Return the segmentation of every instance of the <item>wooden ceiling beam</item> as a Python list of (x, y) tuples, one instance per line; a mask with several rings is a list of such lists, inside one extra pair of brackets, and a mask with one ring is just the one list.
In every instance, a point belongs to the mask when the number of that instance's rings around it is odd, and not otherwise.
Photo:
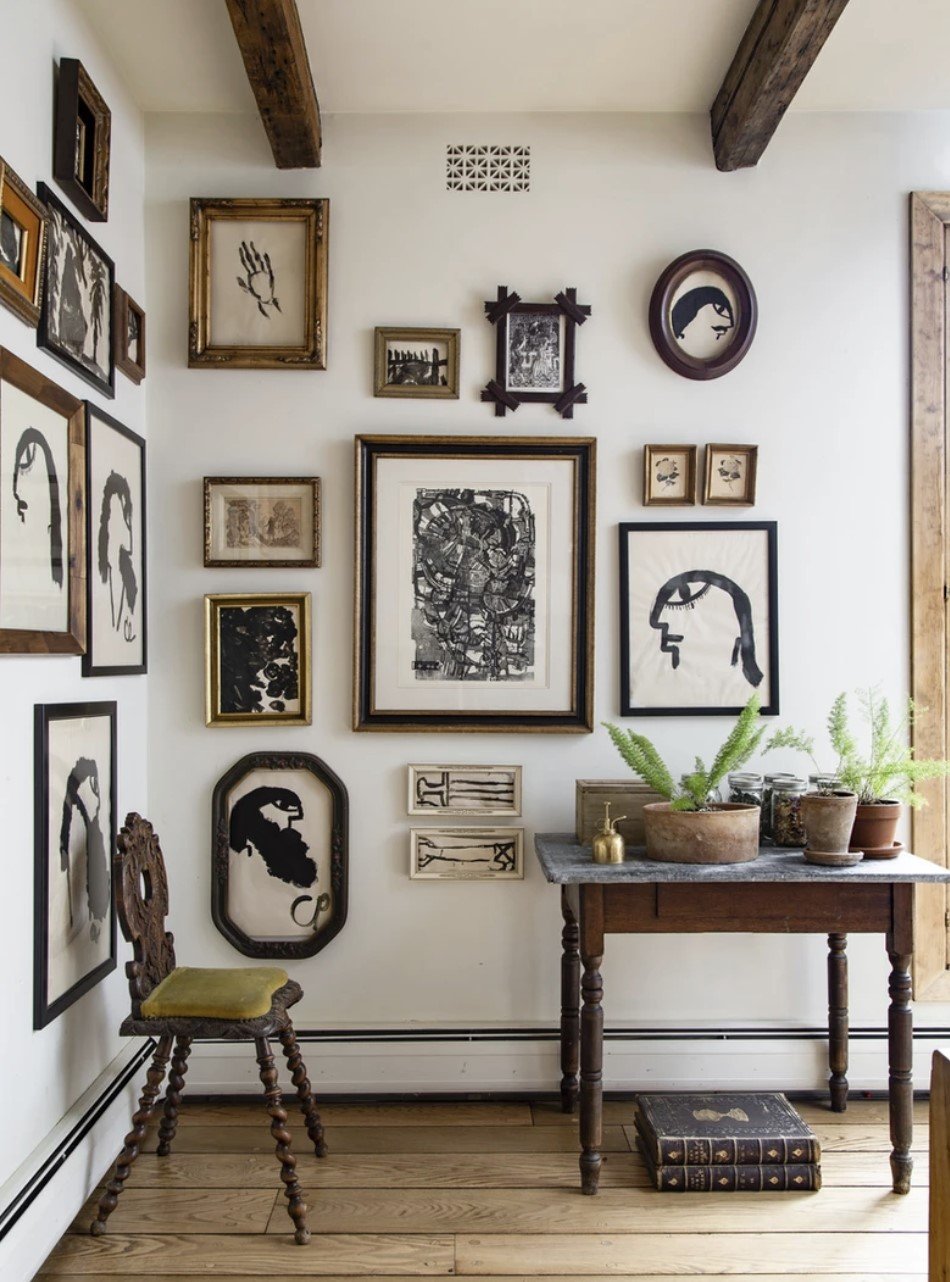
[(756, 165), (805, 77), (846, 6), (848, 0), (760, 0), (711, 109), (712, 140), (717, 168), (726, 172)]
[(278, 169), (319, 167), (321, 162), (321, 125), (319, 108), (297, 6), (296, 0), (225, 0), (249, 80)]

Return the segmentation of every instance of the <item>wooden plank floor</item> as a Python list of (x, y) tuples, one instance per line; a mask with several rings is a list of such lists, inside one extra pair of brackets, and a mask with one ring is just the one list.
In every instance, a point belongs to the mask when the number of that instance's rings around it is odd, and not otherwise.
[(153, 1282), (192, 1282), (211, 1276), (242, 1282), (254, 1279), (479, 1277), (514, 1282), (543, 1277), (549, 1282), (589, 1282), (606, 1277), (651, 1282), (676, 1276), (729, 1278), (733, 1282), (823, 1282), (925, 1282), (927, 1267), (927, 1105), (915, 1106), (915, 1188), (904, 1198), (890, 1192), (886, 1104), (855, 1100), (843, 1116), (811, 1103), (800, 1109), (823, 1143), (823, 1189), (816, 1194), (660, 1195), (650, 1188), (633, 1140), (631, 1103), (612, 1101), (605, 1106), (607, 1149), (599, 1196), (583, 1198), (578, 1187), (577, 1122), (548, 1103), (328, 1104), (323, 1111), (330, 1153), (322, 1162), (314, 1158), (298, 1113), (291, 1114), (299, 1177), (308, 1195), (313, 1242), (309, 1248), (295, 1247), (264, 1107), (252, 1098), (245, 1104), (185, 1103), (172, 1156), (155, 1157), (155, 1127), (102, 1238), (88, 1236), (94, 1197), (47, 1260), (41, 1276), (102, 1281), (140, 1277)]

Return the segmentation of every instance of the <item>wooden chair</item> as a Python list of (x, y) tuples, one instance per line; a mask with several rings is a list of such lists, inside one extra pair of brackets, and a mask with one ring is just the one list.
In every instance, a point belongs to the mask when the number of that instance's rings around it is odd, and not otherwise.
[(93, 1235), (103, 1234), (140, 1149), (171, 1055), (171, 1067), (159, 1131), (158, 1156), (169, 1155), (176, 1130), (191, 1041), (205, 1039), (254, 1042), (289, 1212), (295, 1226), (294, 1239), (300, 1245), (308, 1244), (307, 1208), (295, 1169), (296, 1165), (269, 1038), (275, 1036), (280, 1040), (317, 1157), (326, 1156), (324, 1133), (288, 1010), (304, 993), (279, 967), (196, 969), (176, 966), (172, 934), (163, 929), (168, 907), (167, 878), (159, 840), (149, 821), (131, 812), (118, 838), (118, 852), (114, 866), (114, 896), (123, 934), (133, 947), (133, 959), (126, 968), (131, 994), (131, 1013), (120, 1026), (122, 1035), (156, 1037), (157, 1046), (131, 1128), (90, 1230)]

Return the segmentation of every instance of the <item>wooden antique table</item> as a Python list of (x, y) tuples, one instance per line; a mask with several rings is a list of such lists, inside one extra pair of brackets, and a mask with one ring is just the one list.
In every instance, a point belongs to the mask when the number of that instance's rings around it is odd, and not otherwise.
[(893, 1147), (890, 1160), (895, 1193), (909, 1192), (912, 1167), (912, 1048), (911, 975), (915, 882), (950, 882), (950, 871), (905, 852), (890, 860), (863, 861), (851, 868), (833, 869), (806, 864), (800, 851), (763, 848), (757, 861), (734, 865), (682, 865), (647, 861), (641, 850), (628, 848), (626, 861), (619, 865), (597, 865), (572, 834), (540, 834), (535, 837), (536, 854), (548, 881), (560, 885), (563, 917), (561, 979), (561, 1095), (564, 1112), (573, 1112), (580, 1095), (581, 1180), (583, 1193), (596, 1194), (601, 1166), (603, 1030), (601, 967), (606, 934), (731, 932), (820, 933), (828, 936), (830, 1094), (833, 1111), (845, 1111), (848, 1088), (848, 1006), (846, 946), (848, 933), (884, 933), (890, 962), (888, 1032), (890, 1133)]

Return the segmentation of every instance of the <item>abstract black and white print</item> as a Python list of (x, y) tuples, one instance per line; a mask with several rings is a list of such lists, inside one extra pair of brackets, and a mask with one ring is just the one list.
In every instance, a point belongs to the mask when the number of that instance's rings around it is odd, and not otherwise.
[(301, 709), (298, 611), (285, 605), (262, 605), (244, 606), (223, 606), (219, 613), (219, 632), (220, 710), (223, 714), (296, 713)]
[(517, 683), (533, 678), (535, 659), (535, 604), (536, 540), (535, 517), (527, 496), (515, 489), (483, 489), (417, 488), (412, 511), (412, 564), (413, 604), (411, 625), (414, 654), (412, 669), (416, 681)]
[(111, 273), (109, 264), (76, 224), (72, 223), (54, 203), (50, 206), (45, 312), (47, 339), (53, 350), (61, 352), (75, 363), (97, 383), (110, 384), (112, 343), (111, 328)]
[(396, 345), (386, 345), (386, 383), (390, 386), (414, 386), (447, 387), (447, 369), (449, 362), (447, 344), (433, 344), (429, 346), (412, 348)]
[(523, 830), (515, 828), (484, 828), (415, 828), (411, 830), (411, 851), (410, 876), (415, 879), (523, 879)]
[(8, 211), (0, 209), (0, 264), (7, 268), (18, 277), (22, 275), (22, 253), (24, 241), (24, 229), (13, 218)]
[(434, 766), (414, 765), (409, 768), (410, 779), (409, 814), (453, 814), (520, 815), (521, 766)]
[(541, 312), (511, 312), (507, 322), (507, 366), (506, 383), (508, 391), (521, 392), (549, 392), (562, 390), (562, 352), (563, 316)]
[(303, 501), (298, 497), (266, 498), (268, 497), (234, 496), (224, 497), (225, 543), (227, 550), (275, 548), (295, 549), (302, 547)]

